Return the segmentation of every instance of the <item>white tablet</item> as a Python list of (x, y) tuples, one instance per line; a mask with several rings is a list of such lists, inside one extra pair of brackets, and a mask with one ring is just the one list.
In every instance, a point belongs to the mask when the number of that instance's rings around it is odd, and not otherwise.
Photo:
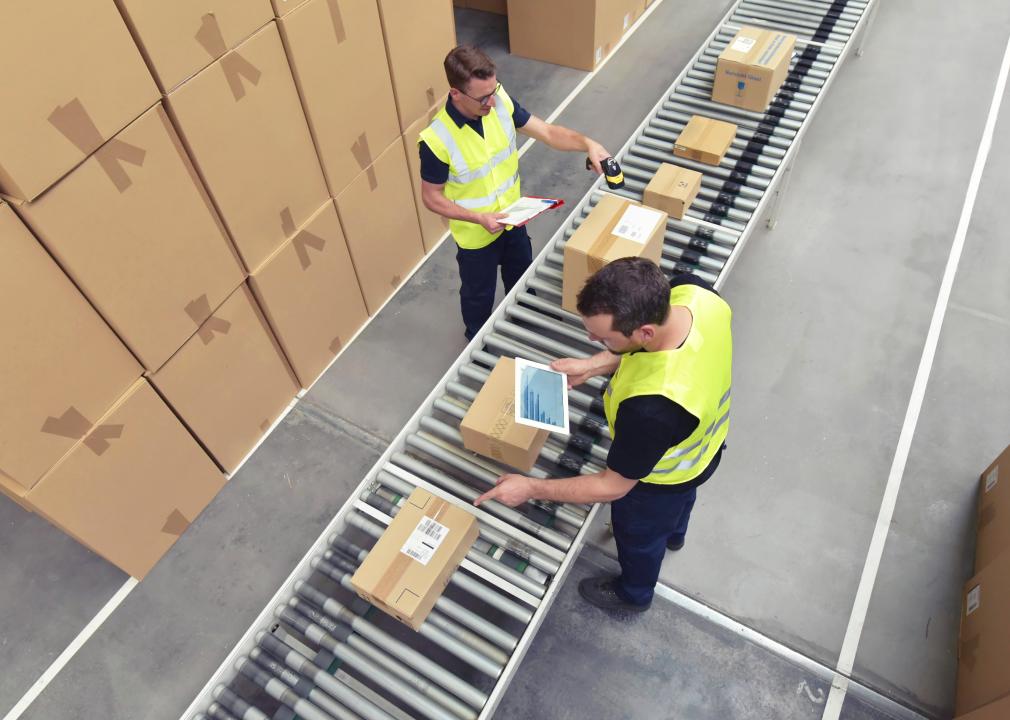
[(549, 366), (516, 357), (515, 362), (515, 419), (517, 423), (567, 435), (569, 431), (569, 418), (567, 374), (552, 370)]

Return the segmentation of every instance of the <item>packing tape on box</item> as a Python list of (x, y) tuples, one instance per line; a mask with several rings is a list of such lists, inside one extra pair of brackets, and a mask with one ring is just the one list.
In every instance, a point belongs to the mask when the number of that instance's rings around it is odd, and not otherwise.
[(94, 151), (94, 157), (120, 193), (131, 187), (132, 181), (121, 163), (128, 163), (140, 167), (143, 163), (147, 152), (143, 149), (117, 138), (113, 138), (104, 143), (101, 133), (79, 99), (75, 98), (66, 104), (58, 107), (48, 116), (49, 123), (68, 139), (82, 154), (87, 155)]
[[(377, 583), (373, 592), (373, 596), (382, 602), (386, 603), (386, 598), (396, 585), (414, 560), (397, 548), (397, 554), (383, 574), (381, 580)], [(449, 507), (449, 503), (440, 498), (434, 497), (430, 501), (438, 507), (433, 514), (429, 516), (426, 511), (423, 515), (437, 521), (445, 510)]]
[(436, 96), (435, 91), (433, 87), (428, 87), (425, 92), (427, 100), (427, 106), (429, 107), (433, 106), (436, 102)]
[(603, 258), (612, 248), (619, 238), (613, 234), (613, 230), (617, 225), (627, 208), (632, 204), (625, 202), (621, 209), (608, 223), (604, 231), (590, 246), (587, 253), (587, 263), (590, 277), (601, 269), (608, 263)]
[(506, 431), (514, 421), (515, 407), (513, 399), (506, 398), (496, 419), (495, 423), (487, 433), (490, 454), (492, 458), (501, 462), (506, 462), (503, 450), (504, 443), (503, 436)]
[(331, 341), (328, 348), (332, 354), (336, 355), (342, 349), (343, 345), (342, 339), (338, 336)]
[(229, 52), (218, 22), (213, 13), (208, 13), (202, 17), (201, 25), (194, 37), (197, 41), (213, 59), (221, 58), (220, 63), (233, 97), (237, 101), (241, 100), (246, 94), (243, 78), (253, 85), (257, 85), (262, 74), (253, 64), (236, 51)]
[(339, 4), (339, 0), (327, 0), (327, 2), (336, 39), (338, 44), (343, 43), (346, 39), (346, 32)]
[(75, 440), (83, 440), (83, 444), (97, 455), (102, 455), (110, 446), (110, 440), (121, 437), (124, 426), (120, 424), (105, 424), (92, 427), (90, 422), (79, 410), (71, 406), (59, 417), (48, 416), (42, 425), (41, 432)]
[(205, 345), (209, 344), (214, 338), (215, 333), (227, 334), (230, 330), (231, 324), (230, 322), (212, 315), (208, 296), (204, 294), (189, 303), (185, 307), (185, 311), (198, 327), (197, 334)]
[(299, 231), (296, 229), (290, 207), (286, 207), (280, 213), (282, 230), (287, 238), (293, 236), (291, 241), (303, 270), (308, 269), (312, 263), (308, 248), (312, 248), (320, 252), (324, 250), (326, 243), (325, 239), (310, 232), (305, 228)]
[(373, 159), (369, 147), (366, 133), (362, 132), (351, 146), (351, 152), (361, 170), (366, 171), (370, 190), (374, 191), (378, 186), (378, 182), (373, 163)]
[(978, 531), (986, 527), (994, 521), (996, 517), (996, 509), (995, 504), (991, 504), (982, 509), (978, 522)]
[(170, 513), (161, 529), (161, 532), (176, 536), (181, 536), (188, 528), (191, 523), (181, 512), (178, 508)]

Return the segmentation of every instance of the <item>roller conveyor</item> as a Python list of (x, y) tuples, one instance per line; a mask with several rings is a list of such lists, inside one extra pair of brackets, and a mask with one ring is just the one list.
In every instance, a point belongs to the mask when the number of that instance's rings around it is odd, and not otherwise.
[[(493, 501), (474, 509), (481, 533), (420, 631), (416, 633), (355, 597), (349, 579), (411, 491), (418, 486), (448, 501), (468, 506), (508, 468), (463, 449), (458, 425), (500, 357), (517, 355), (544, 362), (563, 356), (584, 357), (599, 351), (576, 316), (560, 308), (563, 246), (607, 191), (640, 202), (646, 184), (663, 162), (702, 172), (700, 195), (682, 219), (670, 219), (664, 237), (662, 267), (669, 273), (692, 273), (720, 287), (762, 216), (770, 227), (804, 132), (843, 61), (866, 32), (878, 0), (738, 0), (617, 156), (627, 179), (623, 190), (608, 191), (602, 179), (582, 198), (526, 274), (395, 439), (182, 716), (182, 720), (293, 720), (396, 719), (462, 720), (491, 717), (578, 554), (599, 507), (534, 501), (513, 509)], [(765, 113), (750, 112), (710, 101), (717, 56), (743, 24), (788, 32), (799, 38), (784, 85)], [(598, 377), (570, 393), (572, 435), (550, 436), (530, 476), (557, 477), (595, 472), (604, 467), (610, 442), (601, 399), (604, 380)], [(711, 166), (673, 156), (673, 142), (693, 113), (737, 123), (737, 136), (721, 165)]]

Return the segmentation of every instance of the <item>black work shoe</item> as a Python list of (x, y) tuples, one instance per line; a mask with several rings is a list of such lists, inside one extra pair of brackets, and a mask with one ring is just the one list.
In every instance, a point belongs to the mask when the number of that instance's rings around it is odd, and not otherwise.
[(651, 604), (640, 605), (627, 602), (617, 593), (616, 587), (617, 577), (591, 577), (580, 581), (578, 588), (579, 594), (589, 603), (600, 608), (608, 610), (626, 610), (634, 612), (641, 612), (647, 610)]
[(685, 538), (682, 537), (678, 540), (668, 540), (666, 546), (669, 551), (677, 551), (683, 548), (685, 544)]

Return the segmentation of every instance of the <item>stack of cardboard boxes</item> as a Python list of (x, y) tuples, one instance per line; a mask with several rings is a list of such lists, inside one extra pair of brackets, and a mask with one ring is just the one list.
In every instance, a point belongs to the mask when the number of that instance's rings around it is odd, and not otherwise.
[(1010, 604), (1010, 446), (981, 474), (977, 515), (977, 534), (974, 575), (963, 589), (961, 609), (956, 702), (956, 714), (960, 720), (1001, 720), (1010, 716), (1010, 620), (1006, 611)]
[[(415, 205), (407, 160), (406, 131), (444, 95), (443, 55), (455, 44), (450, 0), (357, 2), (349, 0), (208, 0), (199, 6), (134, 0), (84, 0), (69, 4), (44, 0), (22, 5), (0, 30), (0, 63), (36, 69), (0, 87), (0, 193), (0, 264), (3, 325), (11, 341), (0, 363), (0, 489), (138, 578), (145, 574), (210, 500), (303, 386), (307, 388), (443, 235)], [(430, 229), (422, 243), (421, 217)]]

